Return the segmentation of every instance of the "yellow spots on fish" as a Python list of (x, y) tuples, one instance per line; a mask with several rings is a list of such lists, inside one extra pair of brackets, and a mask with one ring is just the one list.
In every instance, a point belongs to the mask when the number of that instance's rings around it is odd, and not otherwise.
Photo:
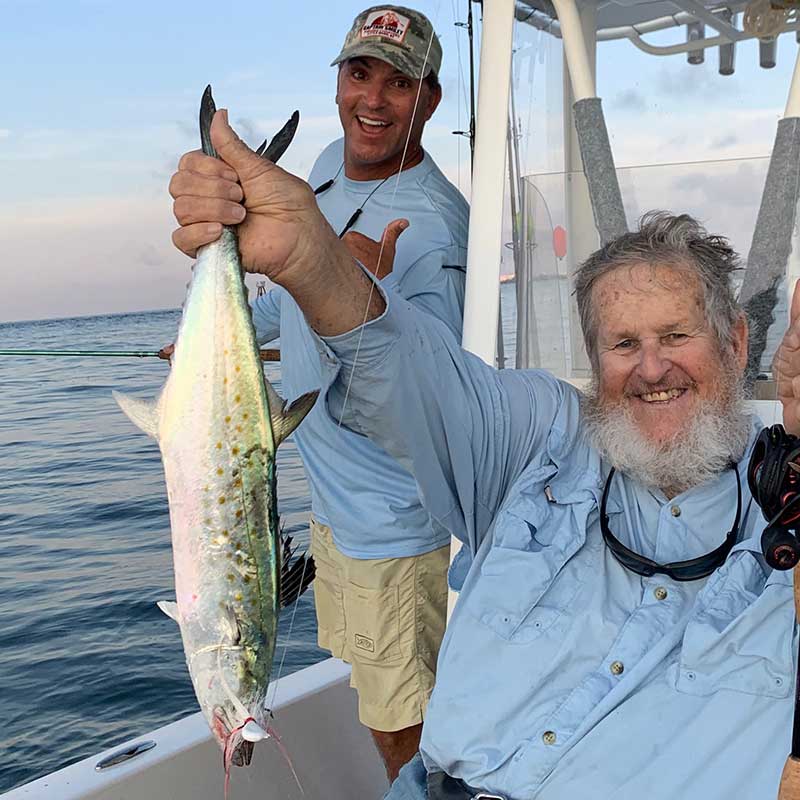
[(225, 355), (228, 355), (229, 354), (229, 350), (227, 349), (225, 349), (224, 352)]
[(240, 487), (242, 484), (242, 482), (240, 478), (236, 478), (233, 483), (233, 486), (236, 487)]
[(221, 536), (224, 538), (228, 538), (229, 534), (229, 530), (225, 529), (221, 531)]
[(222, 443), (221, 441), (216, 443), (216, 449), (221, 449), (222, 447)]
[(228, 379), (229, 378), (225, 377), (223, 379), (223, 384), (227, 385), (228, 381)]
[(234, 396), (234, 402), (239, 403), (241, 399), (241, 396), (238, 394)]
[(204, 521), (205, 526), (206, 525), (210, 525), (212, 524), (212, 520), (210, 518), (206, 518)]
[(243, 509), (239, 509), (236, 511), (236, 515), (237, 519), (242, 517), (243, 513)]
[(234, 446), (231, 451), (233, 455), (238, 455), (240, 451), (239, 447)]
[(237, 432), (241, 433), (242, 431), (243, 430), (241, 425), (236, 425), (235, 428), (236, 432)]
[(250, 417), (249, 416), (248, 412), (244, 412), (242, 416), (243, 419), (246, 420)]
[(235, 366), (235, 370), (237, 373), (240, 372), (240, 366), (238, 364)]
[(238, 602), (242, 602), (243, 598), (243, 594), (241, 592), (237, 592), (234, 596), (234, 600)]
[(216, 474), (220, 476), (224, 474), (224, 470), (222, 468), (218, 468), (216, 471)]
[(231, 419), (232, 418), (228, 415), (229, 416), (225, 416), (224, 420), (226, 423), (230, 423)]
[(232, 582), (235, 580), (235, 576), (233, 573), (229, 573), (226, 575), (226, 579), (230, 582)]
[(218, 503), (221, 505), (222, 505), (226, 502), (226, 498), (224, 496), (220, 496), (218, 499)]

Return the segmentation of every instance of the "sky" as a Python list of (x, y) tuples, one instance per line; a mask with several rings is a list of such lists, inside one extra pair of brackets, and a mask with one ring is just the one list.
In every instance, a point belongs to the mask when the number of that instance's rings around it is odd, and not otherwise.
[[(302, 4), (273, 0), (217, 5), (202, 0), (127, 4), (109, 0), (0, 0), (0, 322), (177, 307), (183, 302), (190, 262), (170, 244), (174, 223), (167, 186), (181, 153), (198, 146), (197, 111), (204, 85), (211, 82), (218, 107), (228, 107), (234, 128), (253, 145), (275, 132), (296, 107), (301, 112), (300, 129), (281, 164), (305, 178), (317, 154), (340, 133), (334, 98), (336, 69), (329, 67), (362, 3), (340, 0)], [(696, 209), (743, 247), (757, 207), (768, 155), (785, 102), (796, 51), (793, 35), (780, 37), (777, 69), (759, 70), (754, 43), (739, 45), (736, 74), (728, 79), (717, 75), (715, 51), (700, 68), (687, 66), (684, 55), (661, 59), (644, 55), (624, 41), (599, 45), (598, 83), (619, 168), (718, 159), (704, 171), (694, 166), (629, 170), (621, 175), (630, 215), (655, 205)], [(520, 155), (524, 174), (558, 173), (564, 168), (560, 112), (561, 58), (559, 41), (524, 26), (516, 34), (514, 90), (521, 132)], [(469, 196), (469, 154), (466, 140), (451, 133), (467, 126), (466, 78), (468, 71), (466, 34), (453, 23), (466, 18), (466, 0), (419, 0), (415, 6), (429, 15), (443, 42), (443, 103), (426, 129), (424, 144), (448, 176)], [(539, 179), (554, 215), (558, 216), (560, 176)]]

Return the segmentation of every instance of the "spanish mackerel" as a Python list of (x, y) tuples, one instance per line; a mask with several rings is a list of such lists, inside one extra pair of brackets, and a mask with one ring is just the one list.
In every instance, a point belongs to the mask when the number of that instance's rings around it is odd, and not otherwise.
[[(315, 575), (312, 560), (301, 554), (291, 562), (290, 539), (281, 540), (276, 495), (276, 449), (312, 408), (318, 392), (305, 394), (287, 407), (264, 376), (244, 283), (236, 229), (225, 226), (219, 240), (199, 249), (184, 307), (168, 378), (158, 398), (151, 402), (114, 393), (122, 409), (135, 424), (158, 441), (166, 478), (174, 562), (176, 600), (158, 604), (180, 627), (186, 659), (198, 702), (222, 750), (227, 782), (231, 764), (249, 764), (254, 743), (271, 734), (265, 702), (275, 650), (279, 609), (295, 600)], [(275, 162), (291, 141), (299, 119), (296, 111), (282, 131), (256, 152)], [(200, 124), (203, 153), (216, 157), (209, 130), (216, 109), (208, 86), (201, 101)]]

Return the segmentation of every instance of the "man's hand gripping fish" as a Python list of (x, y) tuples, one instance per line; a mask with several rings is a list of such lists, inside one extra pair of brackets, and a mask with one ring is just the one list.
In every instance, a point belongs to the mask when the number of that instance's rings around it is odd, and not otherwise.
[[(122, 409), (135, 424), (159, 442), (168, 492), (177, 601), (162, 601), (157, 605), (180, 626), (186, 659), (198, 702), (222, 750), (227, 780), (231, 764), (242, 766), (250, 762), (254, 743), (271, 734), (265, 701), (275, 649), (279, 609), (295, 601), (314, 577), (313, 561), (302, 554), (291, 563), (290, 539), (281, 540), (276, 495), (276, 449), (314, 405), (318, 392), (307, 393), (287, 407), (264, 376), (244, 283), (236, 229), (224, 226), (220, 239), (200, 249), (184, 306), (169, 377), (155, 403), (114, 393)], [(256, 152), (275, 162), (290, 144), (297, 126), (297, 111), (281, 132)], [(216, 109), (208, 86), (201, 102), (200, 125), (203, 153), (216, 157), (209, 130)]]

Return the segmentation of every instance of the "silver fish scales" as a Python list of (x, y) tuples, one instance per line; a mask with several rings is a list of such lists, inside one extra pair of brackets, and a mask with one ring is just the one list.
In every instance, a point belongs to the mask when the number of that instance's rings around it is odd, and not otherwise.
[[(281, 539), (276, 496), (276, 448), (312, 408), (318, 392), (307, 393), (288, 407), (264, 377), (247, 297), (235, 228), (224, 227), (220, 239), (199, 250), (182, 315), (169, 377), (155, 402), (114, 394), (128, 418), (158, 441), (164, 468), (169, 504), (176, 592), (176, 601), (159, 601), (159, 607), (179, 624), (188, 666), (198, 702), (224, 754), (226, 778), (231, 764), (249, 764), (254, 742), (269, 736), (269, 711), (264, 704), (274, 657), (279, 609), (296, 599), (314, 576), (313, 561), (302, 555), (291, 561), (290, 539)], [(299, 119), (296, 111), (282, 131), (256, 152), (275, 162), (291, 141)], [(204, 153), (215, 156), (209, 129), (215, 110), (209, 86), (201, 103), (200, 126)]]

